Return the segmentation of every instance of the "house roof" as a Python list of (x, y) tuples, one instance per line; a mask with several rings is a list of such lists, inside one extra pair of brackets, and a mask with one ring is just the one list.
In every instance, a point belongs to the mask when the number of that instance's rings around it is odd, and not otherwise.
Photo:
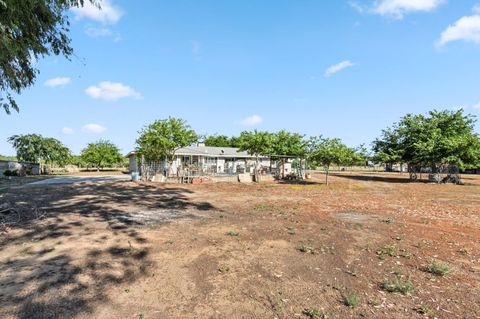
[[(221, 147), (199, 146), (191, 146), (187, 147), (178, 149), (175, 153), (176, 155), (185, 156), (201, 156), (212, 157), (235, 158), (255, 158), (255, 156), (249, 154), (245, 151), (241, 151), (237, 148), (227, 147)], [(127, 158), (128, 157), (135, 155), (134, 151), (127, 154)]]
[(248, 152), (243, 151), (239, 151), (239, 148), (223, 147), (197, 146), (191, 146), (189, 147), (182, 148), (176, 151), (176, 155), (200, 155), (212, 157), (236, 157), (249, 158), (253, 158), (256, 156), (249, 155)]

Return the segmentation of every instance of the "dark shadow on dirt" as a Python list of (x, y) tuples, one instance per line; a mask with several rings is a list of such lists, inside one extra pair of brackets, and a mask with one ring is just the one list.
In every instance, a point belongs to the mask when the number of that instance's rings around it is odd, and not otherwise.
[(318, 182), (309, 180), (310, 181), (304, 180), (293, 180), (282, 179), (275, 181), (280, 184), (293, 185), (317, 185), (322, 184), (322, 182)]
[[(380, 182), (391, 183), (412, 183), (413, 181), (409, 180), (408, 174), (402, 175), (398, 175), (398, 177), (392, 176), (387, 176), (389, 177), (383, 176), (362, 175), (358, 175), (340, 174), (333, 173), (330, 175), (339, 178), (350, 179), (360, 181)], [(427, 183), (427, 181), (422, 180), (418, 180), (414, 182), (416, 182)]]
[[(109, 302), (107, 291), (113, 286), (133, 282), (147, 275), (154, 265), (149, 256), (148, 240), (141, 235), (141, 227), (150, 227), (182, 218), (196, 218), (192, 211), (205, 212), (217, 209), (208, 202), (192, 202), (188, 196), (193, 191), (186, 188), (121, 182), (117, 183), (64, 185), (32, 187), (6, 194), (2, 200), (15, 208), (16, 213), (0, 217), (0, 222), (9, 223), (9, 232), (0, 234), (0, 251), (4, 252), (8, 249), (19, 249), (15, 253), (0, 261), (0, 317), (35, 318), (70, 318), (79, 314), (88, 315), (100, 304)], [(64, 244), (73, 243), (78, 243), (79, 249), (65, 249)], [(102, 229), (99, 234), (98, 227)]]

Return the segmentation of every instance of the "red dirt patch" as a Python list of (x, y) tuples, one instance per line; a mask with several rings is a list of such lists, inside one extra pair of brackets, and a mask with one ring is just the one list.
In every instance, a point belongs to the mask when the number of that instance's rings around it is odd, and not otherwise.
[[(330, 317), (407, 318), (426, 318), (420, 312), (430, 310), (427, 316), (441, 318), (480, 318), (480, 177), (465, 176), (466, 186), (408, 183), (405, 176), (397, 174), (339, 174), (332, 177), (330, 186), (321, 185), (321, 175), (310, 184), (273, 183), (248, 185), (236, 184), (161, 185), (125, 183), (88, 184), (13, 189), (0, 199), (15, 207), (25, 218), (2, 234), (0, 245), (0, 318), (138, 318), (141, 314), (146, 318), (308, 318), (302, 313), (305, 308), (315, 308)], [(381, 284), (396, 279), (413, 283), (414, 291), (406, 295), (384, 291)], [(454, 273), (440, 278), (423, 270), (433, 259), (448, 263)], [(355, 308), (345, 306), (342, 298), (354, 293), (360, 301)], [(31, 209), (46, 213), (42, 219), (32, 219)], [(1, 216), (5, 221), (13, 220), (19, 216)]]

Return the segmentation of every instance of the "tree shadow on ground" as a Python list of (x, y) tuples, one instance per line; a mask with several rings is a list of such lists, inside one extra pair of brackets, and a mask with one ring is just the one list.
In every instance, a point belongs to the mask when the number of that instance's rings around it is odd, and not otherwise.
[(323, 183), (315, 181), (309, 180), (292, 180), (284, 179), (280, 179), (276, 181), (278, 184), (293, 185), (318, 185)]
[[(381, 176), (365, 175), (361, 175), (339, 174), (333, 173), (329, 175), (339, 178), (348, 179), (350, 179), (360, 181), (380, 182), (389, 183), (412, 183), (413, 181), (408, 178), (410, 177), (406, 174), (404, 175), (392, 176)], [(423, 180), (418, 180), (414, 182), (426, 183), (428, 182)]]
[[(16, 223), (11, 224), (9, 233), (0, 235), (0, 317), (37, 318), (69, 318), (79, 314), (88, 315), (97, 305), (109, 302), (108, 289), (116, 285), (132, 283), (148, 274), (154, 265), (149, 256), (149, 242), (141, 233), (141, 227), (152, 227), (138, 215), (137, 211), (150, 212), (154, 215), (174, 211), (168, 218), (159, 218), (158, 224), (170, 222), (175, 219), (197, 217), (192, 211), (207, 212), (216, 208), (208, 202), (192, 202), (187, 196), (193, 192), (187, 188), (169, 187), (159, 187), (146, 184), (122, 183), (108, 183), (103, 184), (87, 183), (83, 184), (23, 188), (2, 198), (19, 212), (11, 216), (2, 216), (5, 221), (17, 219)], [(45, 212), (39, 220), (38, 214), (29, 214), (32, 210)]]

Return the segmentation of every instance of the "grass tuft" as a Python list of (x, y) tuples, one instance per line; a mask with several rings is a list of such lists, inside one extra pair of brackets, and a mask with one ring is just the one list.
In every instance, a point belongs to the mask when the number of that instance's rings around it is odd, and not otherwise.
[(304, 253), (308, 253), (313, 254), (315, 253), (315, 249), (313, 247), (303, 244), (302, 244), (297, 248), (300, 252)]
[(433, 312), (431, 308), (427, 306), (420, 306), (414, 309), (417, 313), (429, 316), (433, 314)]
[(309, 308), (304, 309), (302, 313), (306, 316), (312, 319), (320, 319), (321, 317), (320, 309), (319, 311), (317, 308), (311, 307)]
[(406, 281), (399, 278), (394, 279), (396, 280), (391, 281), (387, 281), (382, 283), (381, 286), (382, 289), (388, 292), (398, 292), (402, 294), (406, 295), (413, 292), (414, 291), (414, 287), (411, 281), (407, 280)]
[(235, 237), (239, 236), (239, 232), (238, 232), (234, 230), (231, 230), (227, 232), (226, 235), (230, 236)]
[(354, 293), (350, 293), (352, 294), (345, 295), (343, 298), (343, 301), (344, 305), (350, 307), (350, 308), (354, 308), (358, 306), (360, 302), (359, 296)]
[(436, 261), (432, 261), (424, 270), (428, 272), (438, 276), (445, 276), (452, 273), (452, 269), (451, 266), (446, 263), (444, 263)]
[(379, 258), (383, 259), (385, 254), (391, 257), (396, 257), (397, 255), (395, 251), (395, 247), (393, 246), (385, 246), (376, 252), (376, 253), (379, 257)]

